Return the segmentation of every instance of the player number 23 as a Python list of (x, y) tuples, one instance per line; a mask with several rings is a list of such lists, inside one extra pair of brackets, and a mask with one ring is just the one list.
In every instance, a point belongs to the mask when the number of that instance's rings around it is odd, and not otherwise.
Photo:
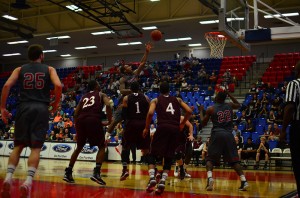
[(95, 97), (93, 96), (89, 98), (84, 98), (83, 101), (84, 104), (82, 108), (88, 107), (94, 105), (95, 101)]

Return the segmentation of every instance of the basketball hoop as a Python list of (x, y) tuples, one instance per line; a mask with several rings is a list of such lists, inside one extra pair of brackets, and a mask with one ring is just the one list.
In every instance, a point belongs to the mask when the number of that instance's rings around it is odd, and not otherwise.
[(205, 33), (205, 38), (209, 44), (211, 50), (210, 57), (213, 58), (223, 58), (223, 53), (225, 45), (226, 45), (227, 37), (223, 35), (219, 32), (209, 32)]

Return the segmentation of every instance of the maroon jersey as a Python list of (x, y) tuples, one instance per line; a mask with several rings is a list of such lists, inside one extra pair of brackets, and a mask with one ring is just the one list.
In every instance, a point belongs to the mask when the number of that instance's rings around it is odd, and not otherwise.
[(181, 111), (180, 110), (180, 105), (176, 97), (172, 96), (165, 96), (161, 95), (156, 99), (158, 99), (156, 108), (157, 118), (158, 124), (166, 123), (179, 126), (180, 122)]
[(131, 120), (144, 120), (146, 119), (149, 108), (149, 103), (144, 95), (140, 93), (133, 93), (129, 95), (128, 96), (128, 112), (126, 118), (126, 119)]
[(100, 119), (102, 118), (103, 100), (101, 94), (101, 92), (91, 91), (83, 96), (80, 101), (79, 105), (82, 107), (78, 117), (79, 119), (82, 118), (90, 116), (99, 118)]

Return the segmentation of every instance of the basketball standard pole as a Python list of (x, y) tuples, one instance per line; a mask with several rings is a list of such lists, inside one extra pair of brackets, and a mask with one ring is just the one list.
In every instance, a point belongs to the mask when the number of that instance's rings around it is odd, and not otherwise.
[(253, 2), (254, 16), (254, 29), (258, 29), (258, 11), (257, 4), (257, 0), (254, 0)]

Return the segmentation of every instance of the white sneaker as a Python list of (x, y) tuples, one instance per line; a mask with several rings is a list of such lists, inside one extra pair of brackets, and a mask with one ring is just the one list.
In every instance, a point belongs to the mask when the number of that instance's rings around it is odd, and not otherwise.
[(185, 173), (185, 178), (191, 178), (191, 175), (186, 172)]
[(23, 183), (20, 187), (19, 190), (20, 188), (20, 197), (22, 198), (26, 198), (30, 197), (31, 190), (31, 186), (33, 185), (27, 183)]
[(8, 198), (12, 197), (10, 195), (10, 190), (12, 183), (12, 179), (8, 180), (6, 180), (3, 182), (3, 186), (2, 190), (1, 195), (2, 198)]
[(177, 166), (175, 166), (174, 175), (174, 177), (178, 177), (179, 173), (179, 167)]
[(209, 178), (207, 179), (207, 183), (206, 190), (208, 191), (212, 191), (213, 190), (214, 180), (213, 178)]

